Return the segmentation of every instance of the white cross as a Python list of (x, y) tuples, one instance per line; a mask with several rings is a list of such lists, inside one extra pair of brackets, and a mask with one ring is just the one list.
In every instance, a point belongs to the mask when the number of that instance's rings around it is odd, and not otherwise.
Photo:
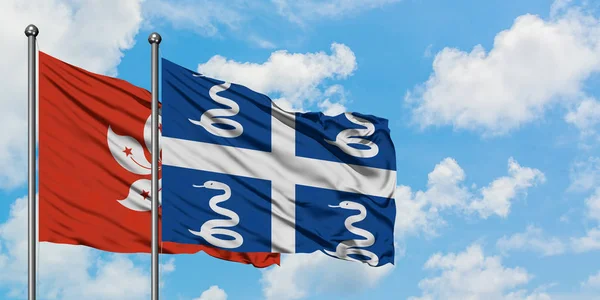
[(396, 171), (295, 156), (295, 114), (283, 111), (272, 102), (272, 138), (271, 143), (272, 151), (268, 152), (161, 136), (163, 164), (171, 166), (260, 179), (271, 181), (272, 195), (272, 253), (295, 253), (295, 184), (389, 198), (394, 198), (396, 183)]

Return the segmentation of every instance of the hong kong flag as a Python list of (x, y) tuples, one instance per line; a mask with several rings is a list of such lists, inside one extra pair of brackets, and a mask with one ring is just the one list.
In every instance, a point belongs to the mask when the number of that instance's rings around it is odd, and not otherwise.
[[(119, 79), (92, 73), (39, 52), (39, 241), (87, 246), (106, 251), (124, 253), (149, 253), (151, 242), (151, 164), (151, 133), (150, 120), (151, 94), (146, 90)], [(276, 253), (236, 253), (204, 246), (159, 242), (160, 253), (193, 253), (203, 251), (216, 258), (264, 267), (279, 263), (281, 257)]]

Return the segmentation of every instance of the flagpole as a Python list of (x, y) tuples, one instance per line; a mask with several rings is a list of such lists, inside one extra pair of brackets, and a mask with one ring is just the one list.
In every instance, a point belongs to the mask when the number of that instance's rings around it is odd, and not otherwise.
[(28, 39), (28, 300), (36, 300), (36, 234), (37, 230), (36, 213), (36, 151), (36, 79), (36, 38), (39, 32), (38, 28), (32, 24), (26, 27), (25, 34)]
[(159, 45), (162, 39), (158, 33), (151, 33), (148, 40), (151, 45), (151, 87), (152, 91), (151, 116), (151, 136), (152, 151), (151, 176), (151, 199), (152, 229), (151, 252), (151, 300), (159, 300), (159, 290), (158, 237), (158, 200), (159, 196), (158, 173), (159, 142), (158, 113), (158, 81)]

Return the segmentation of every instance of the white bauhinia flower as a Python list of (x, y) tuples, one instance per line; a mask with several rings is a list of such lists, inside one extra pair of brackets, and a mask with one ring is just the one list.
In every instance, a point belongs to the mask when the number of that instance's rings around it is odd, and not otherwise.
[[(114, 132), (109, 125), (107, 133), (107, 138), (110, 152), (116, 161), (126, 170), (132, 173), (143, 176), (151, 175), (151, 163), (147, 159), (142, 145), (134, 138), (130, 136), (119, 135)], [(117, 201), (124, 206), (132, 210), (139, 211), (151, 211), (151, 205), (150, 197), (151, 193), (151, 179), (140, 178), (131, 184), (127, 198)], [(145, 123), (143, 134), (146, 149), (152, 154), (151, 139), (151, 116), (149, 116)], [(162, 169), (162, 149), (160, 141), (162, 134), (162, 120), (159, 114), (159, 148), (160, 152), (158, 169), (159, 173)], [(162, 179), (159, 177), (159, 193), (158, 197), (159, 205), (161, 205), (161, 183)]]

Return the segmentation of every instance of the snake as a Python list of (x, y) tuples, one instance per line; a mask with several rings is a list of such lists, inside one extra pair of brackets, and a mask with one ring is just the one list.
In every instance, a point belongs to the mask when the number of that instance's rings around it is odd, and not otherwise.
[[(230, 108), (216, 108), (205, 111), (201, 116), (199, 121), (187, 118), (192, 123), (202, 127), (212, 134), (220, 137), (229, 138), (235, 138), (243, 134), (243, 126), (237, 121), (227, 118), (237, 115), (239, 112), (239, 106), (235, 101), (218, 95), (217, 93), (228, 90), (232, 84), (228, 82), (224, 82), (226, 83), (214, 85), (209, 91), (210, 98), (214, 101), (229, 107)], [(214, 125), (216, 124), (224, 124), (234, 128), (221, 128)]]
[[(232, 230), (221, 227), (233, 227), (239, 224), (240, 218), (236, 213), (228, 209), (217, 206), (220, 203), (226, 201), (231, 197), (231, 190), (228, 185), (217, 181), (207, 181), (202, 185), (192, 185), (196, 188), (205, 188), (224, 191), (223, 194), (214, 196), (209, 200), (209, 205), (212, 210), (220, 215), (228, 217), (230, 219), (215, 219), (207, 221), (201, 226), (200, 231), (195, 231), (188, 229), (190, 233), (203, 238), (209, 243), (217, 247), (228, 249), (239, 248), (243, 243), (243, 237), (238, 233)], [(234, 240), (229, 240), (219, 239), (213, 235), (218, 234), (232, 237)]]
[[(352, 128), (343, 130), (336, 136), (335, 141), (325, 139), (326, 142), (339, 148), (344, 152), (349, 155), (362, 158), (371, 158), (375, 156), (379, 153), (379, 147), (373, 141), (362, 138), (365, 137), (370, 136), (374, 133), (375, 129), (374, 125), (368, 120), (355, 116), (350, 113), (345, 113), (345, 117), (352, 123), (365, 127), (366, 128)], [(367, 149), (358, 149), (350, 146), (350, 144), (360, 144), (369, 148)]]
[[(336, 206), (329, 205), (329, 207), (346, 209), (351, 210), (358, 210), (359, 214), (347, 217), (344, 223), (347, 230), (356, 235), (364, 237), (364, 239), (345, 240), (338, 244), (335, 251), (325, 250), (325, 253), (331, 256), (346, 260), (364, 262), (372, 266), (377, 266), (379, 263), (379, 259), (377, 255), (372, 252), (362, 248), (366, 248), (372, 246), (375, 242), (375, 237), (371, 232), (354, 226), (353, 224), (361, 221), (365, 219), (367, 215), (365, 207), (361, 204), (350, 201), (342, 201)], [(370, 258), (367, 260), (361, 260), (350, 257), (351, 254), (360, 255)]]

